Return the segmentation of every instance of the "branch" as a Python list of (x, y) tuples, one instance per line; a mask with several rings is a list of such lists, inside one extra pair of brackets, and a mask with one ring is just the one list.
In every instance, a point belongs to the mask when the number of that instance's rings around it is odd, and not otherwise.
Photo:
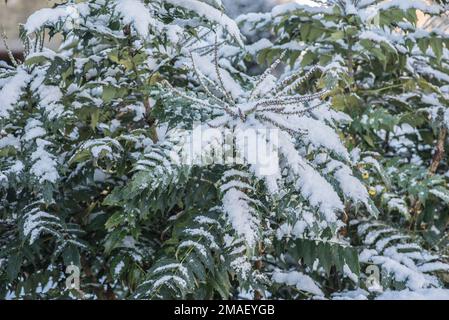
[(227, 99), (232, 103), (234, 102), (233, 98), (230, 96), (225, 87), (224, 84), (221, 74), (219, 65), (218, 56), (218, 39), (216, 34), (215, 38), (214, 55), (214, 57), (215, 69), (219, 83), (224, 92)]
[(1, 37), (2, 39), (10, 60), (12, 64), (16, 67), (20, 66), (19, 65), (19, 64), (15, 58), (7, 42), (8, 39), (5, 31), (4, 30), (3, 26), (1, 26)]
[(250, 98), (248, 99), (252, 100), (254, 97), (254, 95), (259, 87), (268, 76), (272, 74), (277, 67), (282, 61), (286, 54), (286, 51), (283, 51), (278, 59), (274, 61), (271, 66), (267, 69), (264, 72), (256, 83), (250, 94)]

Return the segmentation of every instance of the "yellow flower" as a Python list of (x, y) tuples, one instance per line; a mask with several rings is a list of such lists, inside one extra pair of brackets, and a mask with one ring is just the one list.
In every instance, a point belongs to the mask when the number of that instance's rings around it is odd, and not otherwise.
[(367, 179), (369, 178), (369, 173), (368, 172), (364, 172), (363, 171), (362, 178), (366, 180)]
[(375, 196), (377, 193), (376, 189), (372, 187), (369, 188), (369, 193), (371, 196)]

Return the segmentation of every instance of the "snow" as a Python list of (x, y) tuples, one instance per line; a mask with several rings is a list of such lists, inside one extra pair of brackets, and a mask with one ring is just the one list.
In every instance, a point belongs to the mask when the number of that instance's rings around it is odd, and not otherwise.
[(22, 161), (18, 160), (7, 170), (8, 173), (12, 173), (18, 175), (16, 174), (22, 173), (25, 167)]
[(167, 275), (160, 278), (152, 284), (153, 289), (157, 289), (158, 288), (166, 283), (173, 281), (174, 282), (179, 286), (183, 288), (186, 288), (187, 286), (187, 282), (182, 278), (178, 276), (174, 275)]
[(166, 272), (168, 270), (174, 270), (178, 271), (182, 273), (184, 277), (188, 277), (188, 269), (181, 264), (179, 263), (170, 263), (156, 268), (152, 271), (154, 274)]
[(127, 107), (122, 108), (122, 111), (128, 110), (134, 113), (135, 115), (133, 119), (133, 121), (137, 122), (142, 120), (145, 117), (146, 111), (144, 106), (143, 103), (136, 103), (138, 104), (131, 105), (125, 106)]
[(241, 255), (231, 261), (230, 265), (232, 269), (236, 272), (245, 280), (247, 279), (249, 274), (252, 269), (252, 267), (247, 258), (245, 255)]
[[(438, 197), (443, 200), (447, 203), (449, 203), (449, 192), (448, 192), (444, 189), (440, 190), (436, 189), (432, 189), (428, 192)], [(441, 191), (443, 190), (447, 192), (445, 192)]]
[(409, 216), (409, 210), (404, 200), (399, 198), (392, 198), (394, 199), (390, 199), (387, 204), (389, 210), (397, 210), (406, 217)]
[(345, 276), (349, 278), (350, 280), (357, 284), (359, 281), (359, 277), (354, 273), (351, 270), (347, 264), (344, 264), (343, 268), (343, 272)]
[[(345, 8), (345, 13), (348, 15), (357, 15), (358, 13), (358, 12), (352, 0), (345, 0), (345, 5), (344, 10)], [(302, 1), (304, 0), (300, 0)], [(306, 0), (308, 1), (310, 0)]]
[(427, 3), (423, 1), (417, 0), (412, 1), (396, 0), (388, 0), (381, 2), (378, 6), (378, 8), (382, 10), (387, 10), (393, 8), (398, 8), (405, 11), (405, 10), (412, 9), (416, 9), (427, 13), (438, 14), (443, 9), (438, 5), (433, 5), (435, 4), (430, 5)]
[[(215, 64), (211, 62), (214, 59), (210, 56), (201, 56), (193, 52), (192, 56), (194, 60), (195, 64), (200, 72), (210, 79), (214, 81), (218, 85), (220, 82), (216, 71)], [(234, 79), (227, 70), (222, 69), (224, 68), (219, 67), (219, 71), (225, 88), (232, 96), (235, 99), (239, 97), (244, 93), (240, 85)]]
[(28, 141), (36, 139), (36, 138), (44, 136), (46, 134), (46, 130), (42, 127), (43, 123), (40, 121), (36, 119), (32, 119), (28, 120), (26, 125), (25, 128), (25, 133), (23, 137), (21, 138), (25, 141)]
[(40, 30), (43, 27), (49, 25), (53, 25), (59, 22), (67, 23), (67, 27), (71, 27), (75, 24), (72, 23), (77, 23), (82, 15), (87, 15), (89, 12), (89, 6), (83, 2), (79, 4), (72, 4), (63, 6), (59, 6), (54, 8), (44, 8), (36, 11), (30, 16), (28, 18), (24, 26), (25, 30), (27, 31), (27, 35), (29, 35)]
[(23, 232), (26, 237), (29, 237), (29, 243), (32, 244), (36, 241), (42, 232), (51, 232), (51, 230), (47, 227), (53, 225), (59, 226), (59, 219), (51, 214), (41, 211), (37, 209), (34, 209), (24, 215), (25, 221), (23, 227)]
[(31, 80), (31, 76), (26, 70), (22, 68), (18, 68), (16, 73), (13, 77), (9, 79), (0, 91), (0, 118), (8, 118), (10, 113), (14, 108), (21, 96), (23, 91), (27, 86)]
[(233, 188), (225, 192), (222, 199), (223, 209), (230, 223), (239, 236), (242, 236), (245, 240), (249, 247), (254, 247), (258, 238), (257, 232), (259, 222), (255, 216), (253, 210), (248, 203), (248, 196), (244, 193), (234, 188)]
[(360, 288), (356, 288), (358, 289), (348, 291), (338, 292), (333, 294), (332, 297), (333, 300), (367, 300), (367, 297), (369, 293), (367, 291)]
[(239, 28), (235, 22), (235, 21), (230, 18), (220, 11), (209, 5), (205, 3), (195, 0), (163, 0), (166, 2), (176, 6), (182, 7), (188, 10), (193, 11), (199, 15), (222, 26), (238, 43), (242, 47), (244, 46), (241, 34)]
[(436, 261), (437, 257), (419, 247), (416, 243), (410, 242), (410, 237), (402, 234), (389, 227), (383, 225), (377, 222), (363, 223), (358, 226), (358, 233), (362, 236), (365, 234), (363, 241), (365, 245), (375, 249), (366, 248), (360, 253), (359, 258), (360, 262), (365, 263), (373, 263), (379, 266), (383, 270), (382, 274), (386, 273), (396, 281), (404, 283), (409, 290), (417, 291), (431, 287), (438, 287), (440, 284), (436, 277), (429, 273), (436, 271), (444, 271), (449, 270), (449, 264)]
[(31, 155), (31, 160), (34, 162), (30, 170), (31, 173), (38, 178), (39, 183), (49, 182), (54, 183), (59, 179), (59, 175), (57, 169), (57, 163), (53, 156), (45, 150), (46, 147), (51, 145), (51, 143), (45, 140), (38, 138), (36, 141), (37, 148)]
[(124, 24), (132, 24), (136, 30), (138, 34), (144, 38), (148, 38), (150, 27), (154, 27), (158, 24), (154, 18), (151, 15), (148, 7), (147, 7), (139, 0), (118, 0), (116, 7), (116, 10), (120, 13), (123, 19)]
[(321, 212), (325, 215), (327, 221), (332, 222), (336, 222), (336, 212), (343, 210), (344, 206), (334, 188), (327, 182), (325, 178), (309, 165), (305, 161), (298, 153), (291, 141), (291, 138), (286, 133), (280, 132), (280, 151), (284, 156), (285, 160), (288, 162), (294, 173), (298, 178), (296, 182), (296, 187), (312, 206), (319, 208)]
[(342, 143), (339, 137), (333, 129), (321, 121), (313, 119), (309, 117), (292, 117), (294, 123), (296, 128), (302, 130), (306, 130), (303, 138), (306, 143), (310, 143), (317, 148), (321, 147), (326, 149), (337, 154), (346, 160), (350, 160), (349, 154), (347, 150)]
[(277, 283), (283, 284), (287, 284), (287, 285), (296, 287), (298, 290), (310, 293), (317, 296), (324, 296), (324, 293), (322, 291), (311, 277), (300, 272), (294, 271), (285, 272), (279, 271), (275, 271), (272, 276), (272, 280)]
[[(424, 274), (407, 267), (404, 265), (388, 257), (378, 256), (373, 256), (368, 260), (360, 259), (361, 262), (367, 263), (371, 262), (375, 264), (381, 265), (384, 270), (388, 273), (393, 275), (395, 279), (400, 282), (405, 282), (408, 288), (412, 290), (418, 290), (424, 288), (430, 284), (428, 278)], [(363, 251), (360, 258), (364, 257)]]
[(335, 171), (334, 175), (339, 183), (340, 187), (345, 195), (355, 203), (362, 203), (367, 205), (369, 197), (368, 193), (365, 186), (360, 182), (360, 180), (354, 177), (350, 168), (342, 164), (341, 163), (341, 167)]
[(258, 83), (257, 87), (254, 89), (253, 94), (254, 97), (259, 97), (257, 96), (263, 97), (274, 89), (275, 89), (277, 80), (273, 75), (268, 75), (261, 81), (263, 82)]
[[(38, 104), (41, 109), (45, 111), (47, 115), (49, 120), (54, 120), (61, 117), (65, 111), (64, 107), (60, 102), (63, 98), (63, 94), (58, 86), (48, 86), (42, 83), (43, 81), (43, 77), (41, 81), (33, 81), (33, 87), (34, 86), (38, 86), (36, 91), (40, 98), (39, 104)], [(34, 82), (37, 82), (36, 85)]]
[(299, 173), (299, 179), (297, 182), (297, 186), (301, 191), (302, 195), (308, 200), (311, 205), (320, 208), (320, 211), (325, 214), (327, 222), (336, 222), (336, 211), (343, 211), (343, 204), (333, 188), (318, 172), (306, 164), (303, 169)]
[(386, 38), (373, 31), (369, 30), (365, 30), (359, 34), (359, 38), (362, 39), (373, 40), (371, 41), (378, 42), (385, 42), (388, 44), (391, 42)]
[(213, 235), (209, 232), (205, 230), (202, 228), (196, 228), (194, 229), (191, 228), (187, 229), (183, 232), (191, 236), (198, 236), (199, 238), (203, 238), (208, 240), (208, 243), (211, 249), (219, 249), (219, 247), (215, 241), (215, 239)]
[(24, 27), (27, 31), (28, 36), (32, 33), (37, 31), (47, 24), (54, 24), (61, 20), (66, 19), (69, 13), (66, 9), (66, 7), (59, 7), (55, 8), (44, 8), (39, 10), (35, 12), (28, 18), (26, 23), (25, 23)]
[(425, 272), (442, 271), (449, 271), (449, 265), (445, 263), (441, 262), (429, 262), (431, 263), (426, 263), (418, 267), (418, 268), (421, 272)]
[(273, 45), (269, 39), (263, 38), (252, 44), (246, 46), (245, 48), (248, 53), (252, 55), (254, 55), (265, 49), (272, 47)]
[[(424, 289), (413, 290), (407, 289), (398, 291), (392, 290), (387, 290), (375, 297), (376, 300), (449, 300), (449, 289), (435, 288), (428, 288)], [(339, 293), (334, 294), (332, 298), (335, 300), (367, 300), (368, 292), (362, 289), (357, 289), (352, 291), (346, 291)]]
[[(151, 272), (159, 278), (147, 282), (155, 289), (162, 285), (181, 290), (195, 286), (186, 260), (175, 253), (195, 251), (201, 256), (201, 263), (210, 258), (210, 248), (218, 252), (222, 239), (226, 246), (216, 258), (230, 268), (229, 276), (257, 281), (262, 279), (276, 287), (291, 286), (291, 291), (315, 298), (366, 299), (378, 295), (378, 299), (449, 299), (448, 289), (442, 289), (438, 273), (449, 272), (449, 265), (431, 251), (423, 250), (408, 234), (378, 222), (359, 226), (360, 239), (336, 231), (344, 224), (340, 217), (348, 209), (362, 219), (367, 210), (358, 210), (357, 204), (373, 205), (365, 185), (354, 174), (354, 164), (373, 166), (382, 174), (383, 155), (354, 150), (351, 157), (342, 139), (347, 128), (339, 125), (351, 122), (350, 116), (329, 107), (328, 98), (317, 95), (310, 101), (298, 94), (287, 101), (291, 86), (278, 87), (277, 73), (294, 84), (301, 82), (293, 77), (309, 50), (328, 56), (330, 50), (322, 46), (323, 36), (315, 46), (291, 40), (282, 28), (281, 41), (262, 39), (243, 49), (243, 38), (236, 23), (219, 10), (221, 0), (126, 0), (98, 1), (40, 10), (31, 15), (25, 26), (28, 36), (51, 24), (63, 25), (63, 31), (90, 7), (102, 12), (86, 20), (82, 32), (92, 29), (96, 36), (88, 39), (77, 47), (68, 47), (57, 53), (49, 50), (33, 54), (27, 58), (44, 57), (48, 60), (35, 66), (1, 69), (0, 90), (0, 148), (14, 147), (1, 162), (0, 183), (10, 189), (17, 182), (33, 183), (33, 197), (40, 197), (50, 183), (55, 184), (50, 191), (58, 193), (58, 182), (78, 183), (76, 191), (100, 190), (102, 196), (109, 193), (114, 183), (123, 188), (124, 208), (127, 221), (152, 199), (142, 192), (151, 185), (159, 188), (159, 176), (174, 197), (184, 196), (186, 178), (173, 178), (178, 167), (166, 157), (172, 151), (180, 156), (178, 140), (186, 133), (178, 133), (191, 124), (181, 111), (199, 110), (194, 118), (207, 119), (204, 128), (218, 127), (220, 132), (262, 128), (279, 132), (279, 142), (274, 142), (268, 134), (258, 131), (255, 139), (245, 146), (237, 137), (235, 154), (244, 162), (220, 167), (219, 175), (201, 175), (197, 183), (211, 184), (212, 192), (217, 191), (216, 218), (192, 204), (196, 214), (181, 217), (193, 220), (193, 226), (181, 228), (176, 235), (186, 235), (190, 240), (176, 242), (176, 248), (164, 251), (168, 259)], [(323, 285), (323, 271), (317, 259), (311, 267), (290, 264), (287, 249), (297, 238), (356, 244), (362, 263), (379, 266), (382, 275), (401, 283), (402, 291), (369, 292), (359, 288), (365, 276), (359, 277), (346, 265), (342, 265), (343, 288), (357, 289), (333, 294), (334, 290)], [(98, 66), (111, 65), (108, 56), (116, 38), (121, 44), (125, 39), (122, 29), (110, 26), (110, 15), (121, 18), (140, 38), (130, 45), (141, 48), (149, 58), (142, 65), (142, 72), (162, 72), (161, 77), (181, 87), (160, 96), (163, 87), (149, 86), (150, 106), (158, 106), (154, 113), (159, 144), (148, 138), (148, 121), (142, 121), (147, 113), (139, 92), (134, 93), (136, 79), (114, 65), (102, 71)], [(35, 210), (14, 212), (13, 221), (19, 216), (26, 244), (35, 244), (43, 233), (63, 234), (64, 238), (57, 248), (76, 240), (64, 237), (71, 228), (67, 217), (52, 213), (53, 207), (44, 199)], [(283, 14), (294, 15), (300, 10), (321, 21), (326, 29), (343, 30), (344, 25), (320, 18), (331, 12), (334, 2), (299, 0), (294, 3), (277, 6), (271, 13), (251, 14), (239, 19), (244, 26), (248, 21), (262, 29), (273, 22), (275, 29)], [(415, 8), (436, 12), (438, 7), (410, 1), (340, 0), (345, 15), (357, 15), (367, 22), (382, 10)], [(285, 49), (300, 51), (294, 65), (270, 69), (259, 78), (246, 74), (244, 58), (271, 47), (276, 53)], [(413, 25), (398, 24), (411, 29), (405, 38), (396, 30), (371, 25), (356, 36), (373, 42), (384, 42), (394, 49), (403, 46), (406, 40), (431, 36), (431, 31), (415, 30)], [(443, 114), (445, 123), (449, 128), (449, 111), (443, 103), (449, 91), (449, 86), (413, 95), (407, 93), (393, 97), (412, 107), (415, 100), (429, 112)], [(432, 67), (423, 55), (435, 55), (430, 50), (414, 60), (412, 52), (407, 52), (409, 59), (403, 80), (410, 75), (449, 83), (449, 75)], [(394, 223), (408, 219), (408, 195), (382, 192), (382, 206), (402, 212), (392, 216)], [(60, 78), (47, 79), (49, 61), (56, 58), (74, 62), (76, 74), (58, 83)], [(143, 261), (147, 251), (153, 257), (160, 256), (137, 237), (125, 236), (121, 245), (137, 261)], [(414, 145), (412, 138), (405, 140), (402, 136), (413, 135), (420, 139), (419, 132), (407, 123), (395, 126), (390, 149)], [(261, 173), (261, 165), (250, 161), (262, 141), (270, 148), (263, 158), (275, 163), (277, 174), (265, 175)], [(221, 141), (211, 133), (203, 136), (202, 145), (194, 150), (195, 156), (216, 155)], [(104, 84), (128, 89), (129, 94), (105, 107), (101, 97)], [(344, 56), (336, 54), (326, 66), (320, 69), (328, 81), (327, 75), (341, 79), (337, 73), (346, 73)], [(91, 158), (108, 157), (112, 160), (119, 156), (125, 171), (112, 167), (106, 175)], [(253, 267), (258, 243), (266, 245), (270, 265), (260, 271)], [(213, 98), (192, 79), (191, 50), (195, 69), (217, 97)], [(117, 276), (127, 272), (125, 261), (117, 258), (110, 271)], [(96, 106), (101, 113), (101, 122), (90, 128), (89, 109)], [(218, 71), (212, 54), (214, 33), (220, 41)], [(66, 159), (79, 154), (90, 158), (73, 168)], [(166, 97), (183, 91), (177, 102), (190, 97), (192, 104), (163, 101)], [(432, 186), (431, 194), (449, 203), (449, 193)], [(371, 74), (360, 80), (364, 90), (375, 84), (376, 76)], [(153, 32), (167, 36), (168, 43), (158, 44), (150, 38)], [(366, 178), (366, 184), (380, 190), (377, 174)], [(140, 177), (151, 174), (146, 180), (131, 180), (134, 173), (129, 168), (144, 171)], [(196, 29), (199, 40), (186, 38), (186, 26)], [(43, 293), (56, 281), (38, 283), (37, 292)], [(106, 213), (96, 206), (88, 222)], [(273, 249), (273, 235), (280, 241), (283, 252)], [(21, 99), (25, 92), (33, 99), (28, 114), (28, 101)], [(432, 231), (443, 237), (445, 231), (430, 225)], [(236, 40), (232, 43), (223, 38), (223, 30)], [(182, 70), (178, 76), (169, 77), (173, 69)], [(396, 186), (385, 186), (383, 191), (394, 192)], [(312, 79), (302, 90), (308, 90), (314, 86)], [(410, 162), (416, 164), (420, 157), (410, 156)], [(7, 118), (23, 111), (13, 122)], [(76, 40), (77, 35), (68, 32), (69, 39)], [(133, 203), (135, 194), (139, 194), (139, 204)], [(171, 223), (180, 216), (169, 214)], [(171, 61), (177, 61), (169, 68), (162, 67)], [(348, 147), (358, 143), (356, 139), (348, 142)], [(181, 16), (170, 20), (173, 11)], [(384, 138), (387, 132), (378, 131), (379, 137)], [(336, 45), (347, 48), (341, 39)], [(17, 205), (7, 202), (8, 210)], [(266, 298), (276, 292), (264, 292)], [(359, 44), (353, 48), (363, 53)], [(93, 202), (96, 194), (88, 194)], [(357, 225), (351, 216), (351, 226)], [(254, 292), (250, 285), (246, 292)], [(300, 18), (293, 23), (304, 23)]]
[(320, 4), (314, 1), (310, 0), (294, 0), (294, 2), (300, 5), (305, 5), (313, 7), (319, 6)]
[(114, 275), (116, 276), (120, 275), (122, 271), (125, 266), (124, 262), (123, 261), (119, 261), (121, 262), (117, 263), (114, 269)]
[(19, 150), (21, 146), (20, 141), (19, 139), (11, 134), (7, 134), (7, 135), (1, 138), (0, 139), (0, 149), (3, 148), (10, 146), (15, 148), (15, 149)]
[(198, 253), (201, 254), (206, 260), (208, 257), (207, 250), (205, 246), (198, 242), (196, 242), (192, 240), (188, 240), (181, 242), (178, 247), (178, 249), (189, 247), (187, 248), (195, 248)]
[(395, 291), (387, 290), (375, 299), (379, 300), (449, 300), (449, 289), (433, 288), (427, 289), (421, 289), (413, 291), (408, 289), (400, 291)]
[(104, 154), (106, 154), (106, 156), (110, 154), (112, 154), (112, 150), (110, 146), (104, 145), (96, 145), (98, 146), (93, 146), (90, 150), (93, 157), (95, 158), (99, 158)]
[(288, 3), (279, 5), (273, 8), (271, 13), (273, 17), (280, 16), (287, 14), (290, 12), (298, 10), (302, 10), (306, 12), (313, 13), (331, 13), (332, 11), (330, 7), (325, 7), (321, 4), (318, 3), (311, 0), (302, 0), (298, 3)]

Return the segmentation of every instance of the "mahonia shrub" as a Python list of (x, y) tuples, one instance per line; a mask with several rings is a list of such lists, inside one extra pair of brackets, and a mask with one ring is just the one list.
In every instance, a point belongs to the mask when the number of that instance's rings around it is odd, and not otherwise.
[[(251, 45), (247, 55), (256, 56), (260, 61), (271, 60), (272, 56), (287, 49), (288, 69), (294, 70), (300, 66), (306, 71), (318, 67), (335, 70), (340, 76), (332, 98), (332, 108), (347, 113), (353, 120), (344, 137), (359, 172), (368, 185), (370, 194), (381, 212), (380, 221), (392, 230), (374, 232), (366, 244), (359, 238), (358, 244), (370, 245), (382, 240), (381, 253), (397, 245), (398, 233), (406, 233), (417, 242), (417, 247), (431, 249), (443, 256), (447, 254), (448, 191), (447, 186), (447, 166), (444, 161), (447, 138), (447, 76), (448, 38), (443, 29), (433, 28), (418, 23), (417, 12), (423, 13), (435, 20), (447, 10), (443, 5), (431, 5), (418, 1), (330, 1), (326, 2), (301, 1), (275, 7), (270, 13), (240, 17), (240, 23), (246, 27), (261, 28), (272, 31), (275, 35), (274, 43), (268, 39), (263, 39)], [(391, 277), (401, 284), (409, 284), (411, 276), (401, 273), (403, 261), (394, 268), (368, 255), (363, 245), (363, 263), (380, 265), (385, 277)], [(447, 269), (444, 265), (434, 264), (434, 271), (442, 275), (447, 282)], [(350, 226), (357, 226), (361, 221), (356, 215), (350, 218)], [(407, 290), (423, 290), (429, 286), (421, 282), (421, 288), (406, 286)], [(367, 292), (356, 292), (358, 298), (367, 296)], [(394, 260), (405, 261), (395, 253)], [(419, 269), (420, 262), (412, 270)]]
[[(275, 7), (272, 12), (238, 17), (238, 23), (227, 16), (221, 0), (87, 0), (71, 1), (34, 12), (20, 28), (25, 51), (24, 60), (0, 64), (0, 297), (8, 299), (38, 298), (107, 299), (350, 299), (424, 297), (446, 297), (449, 265), (445, 261), (444, 244), (447, 239), (447, 211), (448, 194), (442, 161), (447, 132), (446, 88), (448, 55), (445, 33), (416, 28), (416, 8), (438, 16), (443, 10), (440, 6), (427, 7), (419, 2), (367, 1), (291, 4)], [(237, 24), (254, 33), (273, 32), (272, 40), (263, 39), (247, 46)], [(79, 270), (80, 286), (66, 286), (67, 270)], [(57, 51), (45, 47), (45, 37), (58, 37), (63, 40)], [(254, 76), (254, 70), (265, 70)]]

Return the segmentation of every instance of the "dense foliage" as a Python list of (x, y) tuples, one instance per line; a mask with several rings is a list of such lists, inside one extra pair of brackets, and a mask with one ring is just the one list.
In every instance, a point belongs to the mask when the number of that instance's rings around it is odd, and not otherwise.
[[(290, 299), (329, 298), (340, 299), (449, 297), (448, 248), (449, 197), (446, 148), (449, 119), (449, 38), (444, 31), (419, 29), (416, 10), (438, 17), (444, 13), (444, 5), (427, 5), (418, 1), (355, 0), (280, 4), (269, 13), (251, 13), (234, 20), (225, 15), (222, 0), (87, 0), (69, 2), (35, 12), (20, 29), (25, 49), (25, 61), (0, 62), (0, 298), (162, 299), (171, 298), (218, 299)], [(80, 288), (66, 288), (67, 266), (80, 268)], [(56, 52), (44, 47), (45, 35), (62, 37), (63, 43)]]

